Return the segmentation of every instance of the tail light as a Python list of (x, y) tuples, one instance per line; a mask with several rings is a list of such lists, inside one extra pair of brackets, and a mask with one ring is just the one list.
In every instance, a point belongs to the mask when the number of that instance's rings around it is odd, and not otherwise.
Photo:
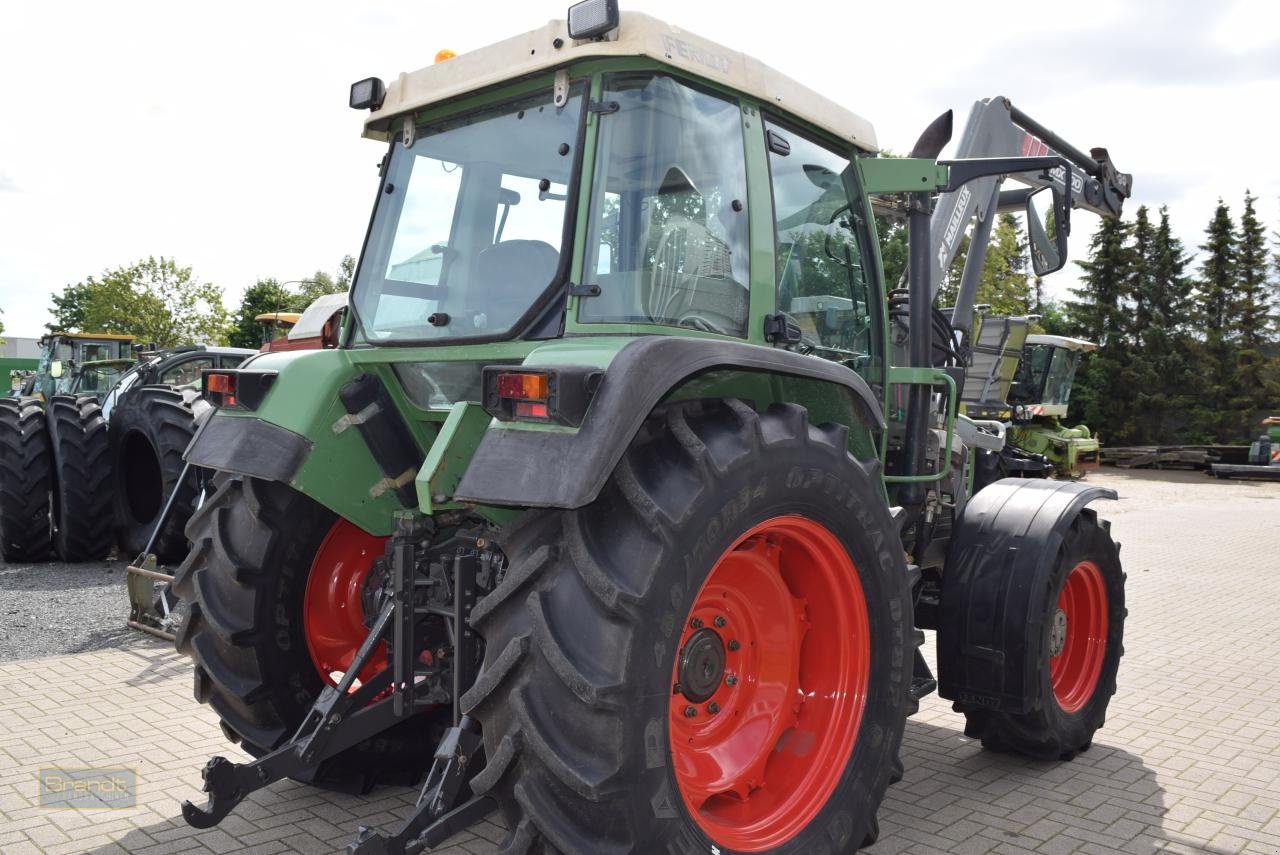
[(506, 366), (491, 366), (483, 369), (484, 404), (486, 410), (497, 419), (505, 421), (520, 420), (575, 426), (580, 425), (603, 373), (599, 368), (580, 366), (542, 367), (525, 369)]
[(204, 369), (202, 373), (202, 395), (216, 408), (257, 410), (278, 375), (276, 371), (257, 371), (241, 369)]

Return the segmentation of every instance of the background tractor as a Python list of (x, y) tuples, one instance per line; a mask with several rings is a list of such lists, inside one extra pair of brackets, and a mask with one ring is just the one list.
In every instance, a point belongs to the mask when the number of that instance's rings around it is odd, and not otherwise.
[[(54, 556), (63, 561), (87, 561), (106, 557), (117, 543), (123, 551), (135, 556), (149, 540), (167, 496), (179, 487), (183, 452), (194, 433), (198, 415), (207, 408), (197, 385), (202, 369), (236, 366), (256, 350), (192, 346), (137, 353), (134, 360), (114, 354), (131, 354), (132, 337), (59, 333), (45, 338), (40, 371), (32, 385), (39, 394), (0, 399), (0, 552), (6, 561), (42, 561)], [(188, 551), (183, 528), (194, 507), (198, 487), (193, 483), (181, 487), (174, 512), (152, 549), (164, 560), (179, 561)]]
[[(1083, 154), (1002, 98), (976, 102), (953, 160), (937, 160), (952, 135), (950, 112), (930, 125), (907, 158), (880, 158), (870, 123), (745, 55), (604, 0), (587, 0), (545, 27), (399, 77), (355, 83), (350, 106), (369, 111), (364, 134), (384, 144), (377, 197), (337, 348), (259, 355), (236, 369), (204, 371), (203, 390), (217, 409), (187, 449), (187, 462), (214, 471), (214, 491), (187, 524), (192, 550), (174, 575), (183, 615), (176, 646), (194, 660), (195, 693), (255, 760), (210, 759), (203, 772), (207, 803), (182, 805), (189, 824), (213, 826), (249, 793), (285, 776), (350, 790), (427, 776), (416, 811), (394, 835), (363, 829), (352, 852), (420, 852), (496, 807), (506, 818), (505, 852), (851, 852), (877, 838), (876, 812), (887, 787), (903, 773), (898, 753), (906, 716), (935, 688), (966, 717), (966, 732), (989, 748), (1062, 761), (1089, 747), (1115, 688), (1126, 609), (1117, 545), (1088, 503), (1115, 493), (1073, 482), (1009, 479), (974, 485), (984, 461), (1004, 448), (1003, 428), (956, 413), (966, 366), (954, 329), (969, 327), (977, 271), (968, 268), (951, 315), (932, 304), (960, 234), (976, 219), (968, 263), (979, 266), (998, 210), (1026, 212), (1038, 276), (1062, 267), (1073, 208), (1116, 217), (1131, 186), (1102, 149)], [(880, 262), (873, 212), (906, 218), (910, 243), (908, 280), (890, 292)], [(938, 678), (918, 650), (926, 630), (937, 631)]]

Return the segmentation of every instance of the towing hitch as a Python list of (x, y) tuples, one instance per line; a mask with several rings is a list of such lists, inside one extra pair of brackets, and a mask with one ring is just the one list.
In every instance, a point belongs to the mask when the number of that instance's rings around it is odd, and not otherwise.
[[(348, 852), (399, 855), (426, 851), (497, 808), (492, 798), (474, 797), (462, 802), (472, 776), (483, 766), (483, 750), (477, 722), (460, 713), (459, 697), (473, 681), (478, 642), (467, 621), (476, 596), (477, 551), (459, 549), (453, 560), (452, 600), (448, 607), (421, 604), (415, 590), (433, 583), (416, 572), (419, 542), (435, 529), (431, 518), (408, 511), (397, 514), (395, 530), (388, 544), (390, 583), (381, 590), (379, 610), (354, 658), (336, 686), (325, 686), (291, 738), (270, 752), (250, 763), (235, 763), (221, 756), (212, 757), (202, 770), (203, 789), (209, 796), (203, 807), (183, 800), (182, 815), (189, 825), (202, 829), (218, 825), (247, 795), (285, 777), (307, 778), (321, 762), (387, 729), (425, 708), (452, 702), (453, 721), (436, 750), (433, 764), (412, 814), (397, 833), (388, 837), (362, 826)], [(415, 617), (432, 613), (447, 618), (455, 648), (449, 666), (423, 664), (420, 655), (424, 641), (415, 637)], [(358, 687), (356, 680), (383, 640), (388, 642), (387, 667)]]

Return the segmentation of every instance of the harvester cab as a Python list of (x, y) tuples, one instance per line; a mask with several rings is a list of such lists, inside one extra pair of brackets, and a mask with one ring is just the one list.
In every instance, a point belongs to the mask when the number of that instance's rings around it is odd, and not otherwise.
[[(1117, 216), (1130, 185), (1100, 149), (1084, 155), (1000, 98), (978, 103), (955, 160), (937, 160), (952, 135), (950, 113), (931, 124), (907, 158), (880, 158), (870, 122), (743, 54), (605, 0), (585, 0), (559, 22), (383, 82), (371, 77), (351, 86), (350, 106), (368, 112), (364, 135), (385, 144), (376, 201), (337, 348), (258, 355), (238, 369), (204, 371), (204, 392), (219, 407), (187, 449), (187, 462), (213, 472), (214, 491), (186, 528), (197, 545), (174, 575), (183, 606), (178, 648), (195, 660), (195, 693), (257, 760), (212, 759), (203, 771), (207, 804), (182, 806), (189, 824), (213, 826), (251, 792), (286, 776), (348, 788), (427, 777), (416, 811), (394, 835), (362, 830), (353, 853), (422, 852), (494, 808), (505, 814), (508, 851), (852, 851), (876, 839), (876, 808), (902, 767), (897, 755), (906, 717), (935, 688), (967, 717), (966, 732), (989, 747), (1056, 761), (1088, 748), (1113, 692), (1124, 623), (1123, 573), (1107, 526), (1087, 504), (1115, 493), (1073, 482), (1008, 479), (971, 489), (979, 455), (1003, 448), (1001, 429), (957, 413), (965, 369), (954, 329), (973, 308), (968, 284), (950, 317), (933, 308), (941, 272), (973, 217), (978, 268), (995, 212), (1015, 206), (1032, 218), (1033, 268), (1043, 276), (1064, 264), (1072, 210)], [(874, 211), (904, 216), (910, 237), (907, 282), (891, 293), (883, 280)], [(938, 678), (919, 651), (926, 630), (938, 631)]]
[(1053, 466), (1055, 474), (1077, 479), (1100, 466), (1100, 442), (1085, 425), (1069, 427), (1062, 423), (1068, 412), (1070, 393), (1081, 355), (1097, 349), (1096, 343), (1070, 337), (1051, 335), (1030, 335), (1027, 339), (1018, 374), (1010, 389), (1008, 398), (1012, 413), (1011, 443), (1016, 447), (1045, 457)]

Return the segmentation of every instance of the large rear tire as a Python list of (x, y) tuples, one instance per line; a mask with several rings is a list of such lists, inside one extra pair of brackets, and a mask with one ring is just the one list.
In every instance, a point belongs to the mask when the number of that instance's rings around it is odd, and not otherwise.
[[(1026, 713), (1010, 715), (958, 702), (955, 708), (966, 715), (966, 734), (990, 750), (1022, 754), (1039, 760), (1069, 760), (1090, 747), (1095, 733), (1104, 724), (1107, 707), (1116, 690), (1116, 678), (1123, 651), (1123, 632), (1125, 617), (1124, 576), (1119, 559), (1118, 548), (1092, 508), (1079, 512), (1064, 538), (1053, 573), (1040, 598), (1029, 637), (1036, 640), (1024, 653), (1036, 663), (1037, 675)], [(1005, 667), (1017, 671), (1022, 663), (1006, 661)]]
[(54, 548), (59, 559), (66, 562), (90, 561), (105, 558), (115, 544), (111, 521), (111, 471), (107, 424), (102, 415), (101, 406), (94, 396), (57, 395), (47, 403), (47, 426), (54, 464)]
[(907, 568), (878, 484), (876, 462), (858, 463), (849, 454), (844, 426), (810, 426), (804, 408), (781, 404), (760, 415), (738, 400), (676, 404), (650, 417), (595, 503), (575, 511), (530, 511), (503, 536), (510, 567), (500, 586), (474, 608), (471, 619), (486, 641), (485, 670), (462, 703), (482, 724), (488, 764), (472, 782), (473, 789), (496, 796), (510, 828), (502, 853), (677, 853), (708, 852), (849, 853), (876, 839), (876, 813), (888, 784), (902, 774), (898, 754), (906, 716), (913, 640)]
[[(174, 589), (185, 611), (176, 636), (177, 648), (195, 660), (195, 698), (217, 711), (225, 736), (259, 757), (291, 736), (325, 684), (318, 653), (307, 634), (309, 618), (303, 603), (309, 589), (359, 590), (364, 574), (382, 552), (384, 539), (370, 537), (303, 495), (280, 483), (220, 474), (214, 480), (216, 491), (189, 521), (190, 553), (175, 573)], [(378, 783), (412, 785), (428, 766), (441, 731), (430, 713), (402, 723), (322, 763), (308, 782), (351, 792), (365, 792)]]
[[(112, 414), (110, 429), (111, 455), (115, 477), (114, 514), (117, 540), (123, 554), (130, 558), (142, 553), (158, 522), (166, 500), (178, 485), (183, 468), (183, 455), (196, 429), (198, 416), (212, 407), (193, 386), (156, 386), (131, 389), (118, 402)], [(188, 546), (184, 529), (194, 510), (198, 489), (194, 478), (189, 477), (181, 485), (172, 510), (152, 549), (161, 563), (178, 563), (186, 555)]]
[(50, 502), (53, 481), (52, 462), (44, 413), (40, 400), (33, 397), (0, 398), (0, 554), (6, 562), (42, 562), (50, 556), (52, 545)]

